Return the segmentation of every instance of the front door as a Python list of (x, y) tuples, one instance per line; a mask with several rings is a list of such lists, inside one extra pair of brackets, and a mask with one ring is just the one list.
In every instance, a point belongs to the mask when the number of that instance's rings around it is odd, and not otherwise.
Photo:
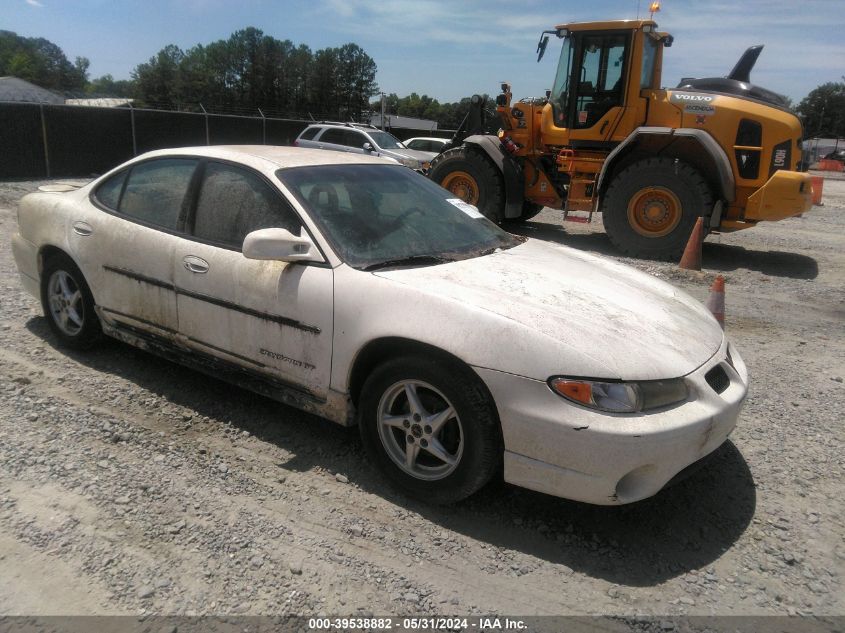
[(319, 398), (325, 398), (330, 380), (333, 313), (333, 270), (327, 265), (297, 264), (274, 261), (248, 260), (241, 252), (244, 237), (253, 230), (272, 227), (285, 228), (296, 234), (304, 230), (297, 215), (277, 190), (259, 174), (242, 167), (210, 160), (204, 165), (195, 212), (186, 236), (175, 248), (173, 276), (176, 289), (180, 339), (190, 348), (304, 391)]
[(602, 141), (608, 139), (621, 113), (625, 95), (626, 64), (630, 38), (628, 33), (585, 34), (576, 48), (575, 75), (572, 82), (573, 90), (570, 102), (570, 124), (572, 140)]

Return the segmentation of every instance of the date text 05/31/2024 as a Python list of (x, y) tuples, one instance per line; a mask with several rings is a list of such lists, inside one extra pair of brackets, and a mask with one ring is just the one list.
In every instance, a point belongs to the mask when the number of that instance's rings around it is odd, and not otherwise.
[(527, 629), (526, 623), (519, 619), (492, 617), (476, 617), (472, 618), (452, 617), (414, 617), (398, 618), (386, 617), (382, 618), (372, 617), (350, 617), (346, 618), (308, 618), (308, 628), (312, 630), (348, 630), (361, 629), (365, 630), (444, 631), (465, 631), (469, 630), (486, 631), (509, 630), (515, 631)]

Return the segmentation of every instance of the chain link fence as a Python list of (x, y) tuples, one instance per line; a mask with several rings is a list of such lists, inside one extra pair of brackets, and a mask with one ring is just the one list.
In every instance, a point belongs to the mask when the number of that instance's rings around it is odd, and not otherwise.
[(156, 149), (187, 146), (228, 144), (254, 144), (289, 145), (310, 122), (266, 117), (181, 112), (131, 108), (110, 108), (20, 103), (0, 103), (0, 179), (84, 176), (101, 173), (139, 154)]
[[(15, 179), (92, 176), (100, 174), (137, 155), (156, 149), (204, 145), (245, 144), (290, 145), (311, 121), (263, 116), (254, 116), (132, 108), (96, 107), (8, 102), (0, 102), (0, 179)], [(410, 129), (392, 128), (391, 132), (401, 140), (416, 136), (434, 136), (451, 137), (452, 131), (438, 130), (433, 133)]]

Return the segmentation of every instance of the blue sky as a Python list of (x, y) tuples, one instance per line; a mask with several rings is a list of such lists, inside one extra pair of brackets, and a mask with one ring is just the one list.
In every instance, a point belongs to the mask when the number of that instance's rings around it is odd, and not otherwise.
[[(253, 25), (270, 35), (319, 49), (355, 41), (378, 63), (377, 81), (384, 92), (427, 94), (441, 101), (454, 101), (477, 92), (497, 93), (500, 81), (511, 81), (515, 97), (540, 96), (552, 83), (559, 43), (554, 39), (542, 63), (536, 64), (534, 52), (540, 31), (563, 22), (637, 17), (638, 0), (245, 0), (0, 0), (0, 27), (25, 36), (43, 36), (61, 46), (69, 58), (89, 57), (91, 78), (110, 73), (117, 79), (128, 78), (133, 67), (172, 42), (183, 48), (220, 39), (241, 28)], [(661, 28), (675, 35), (675, 44), (666, 54), (662, 84), (673, 87), (681, 77), (724, 76), (748, 45), (766, 44), (752, 76), (752, 82), (799, 100), (820, 83), (842, 80), (845, 69), (845, 0), (663, 0), (663, 8), (655, 17)], [(641, 0), (640, 15), (646, 15), (649, 0)]]

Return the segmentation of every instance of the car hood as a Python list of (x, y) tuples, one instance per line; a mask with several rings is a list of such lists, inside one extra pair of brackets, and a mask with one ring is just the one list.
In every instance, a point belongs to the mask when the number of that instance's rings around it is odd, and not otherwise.
[[(529, 240), (519, 246), (482, 257), (428, 267), (379, 271), (377, 276), (413, 287), (420, 292), (469, 306), (510, 321), (521, 339), (510, 342), (521, 355), (534, 355), (538, 365), (546, 365), (535, 378), (545, 379), (553, 366), (558, 374), (576, 370), (604, 373), (572, 374), (586, 377), (634, 380), (663, 379), (683, 376), (698, 368), (717, 352), (723, 340), (723, 333), (717, 322), (701, 303), (671, 285), (630, 267), (569, 248)], [(517, 366), (506, 361), (491, 368), (529, 375), (530, 362), (517, 372)]]
[(389, 156), (412, 158), (422, 162), (429, 162), (438, 154), (431, 152), (404, 148), (398, 149), (382, 150), (382, 154)]

